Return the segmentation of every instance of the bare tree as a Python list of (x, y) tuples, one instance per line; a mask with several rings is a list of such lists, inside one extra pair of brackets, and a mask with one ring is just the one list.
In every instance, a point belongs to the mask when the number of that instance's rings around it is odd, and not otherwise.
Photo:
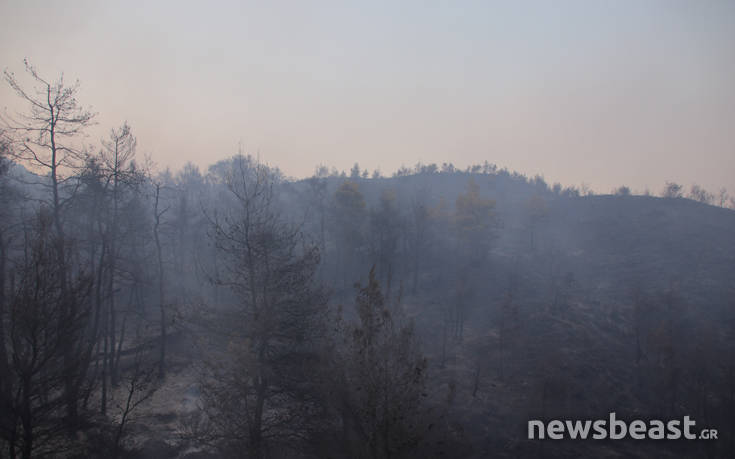
[[(62, 211), (72, 193), (62, 194), (61, 188), (68, 180), (68, 171), (77, 165), (81, 152), (74, 144), (74, 139), (80, 136), (93, 121), (94, 114), (79, 105), (76, 98), (79, 87), (78, 81), (70, 86), (66, 85), (62, 76), (54, 82), (44, 79), (31, 64), (25, 61), (26, 72), (32, 77), (34, 87), (25, 89), (12, 73), (5, 70), (4, 75), (7, 83), (28, 106), (28, 113), (14, 116), (2, 115), (3, 126), (10, 134), (13, 141), (13, 155), (32, 168), (48, 174), (50, 180), (51, 198), (50, 204), (57, 241), (55, 245), (60, 278), (62, 295), (66, 295), (69, 274), (66, 265), (66, 239), (62, 216)], [(77, 398), (80, 382), (73, 376), (76, 357), (71, 342), (62, 344), (68, 370), (65, 385), (68, 415), (71, 420), (77, 419)], [(71, 309), (61, 312), (70, 319), (77, 315), (77, 304), (72, 300), (62, 302)]]
[(125, 386), (124, 399), (116, 404), (118, 421), (113, 440), (113, 457), (119, 457), (121, 442), (124, 437), (126, 428), (132, 419), (134, 413), (139, 406), (147, 402), (154, 394), (157, 389), (155, 382), (155, 374), (156, 366), (151, 364), (146, 361), (146, 348), (148, 347), (141, 343), (136, 350), (132, 367), (127, 375), (123, 377)]
[(82, 152), (73, 143), (74, 139), (82, 135), (85, 129), (92, 124), (95, 114), (81, 107), (75, 98), (80, 85), (78, 81), (70, 86), (66, 85), (62, 75), (56, 82), (51, 82), (41, 77), (35, 68), (26, 59), (25, 64), (26, 72), (33, 78), (34, 86), (30, 90), (23, 87), (12, 72), (4, 71), (5, 81), (29, 107), (29, 113), (13, 116), (5, 115), (1, 118), (5, 128), (12, 137), (15, 157), (27, 164), (33, 169), (48, 173), (51, 181), (52, 207), (55, 230), (63, 240), (64, 235), (61, 215), (64, 199), (60, 192), (60, 187), (66, 180), (68, 170), (78, 164)]
[(714, 203), (714, 195), (708, 192), (708, 191), (696, 184), (694, 184), (691, 188), (689, 196), (691, 200), (692, 199), (702, 203), (709, 204)]
[(289, 442), (303, 437), (315, 402), (310, 395), (309, 374), (317, 368), (320, 343), (326, 310), (326, 295), (314, 280), (319, 259), (318, 248), (301, 237), (299, 228), (287, 223), (280, 217), (275, 199), (275, 177), (268, 167), (244, 157), (236, 157), (226, 181), (236, 208), (225, 216), (217, 215), (212, 220), (214, 241), (225, 266), (220, 278), (215, 281), (231, 289), (237, 302), (229, 313), (220, 311), (217, 315), (225, 318), (224, 328), (231, 351), (219, 358), (227, 364), (210, 366), (210, 377), (202, 386), (205, 414), (210, 423), (209, 438), (221, 446), (245, 448), (251, 458), (266, 457), (269, 445)]
[(165, 377), (166, 339), (167, 340), (166, 306), (165, 299), (165, 284), (162, 246), (160, 237), (161, 217), (167, 212), (168, 207), (161, 209), (160, 200), (161, 183), (154, 183), (155, 190), (154, 211), (154, 225), (153, 230), (156, 249), (156, 256), (158, 272), (158, 286), (159, 300), (160, 322), (160, 341), (159, 368), (159, 378)]
[[(0, 344), (5, 355), (12, 356), (2, 376), (2, 405), (0, 434), (8, 442), (10, 456), (15, 457), (18, 452), (24, 458), (59, 449), (68, 427), (64, 410), (68, 403), (67, 383), (70, 376), (76, 381), (84, 371), (82, 359), (77, 359), (75, 367), (70, 368), (66, 352), (70, 348), (78, 351), (86, 339), (82, 333), (89, 317), (86, 299), (90, 292), (91, 278), (76, 268), (70, 277), (65, 279), (56, 256), (58, 237), (52, 230), (52, 216), (43, 208), (27, 239), (26, 255), (19, 260), (15, 270), (19, 278), (13, 283), (7, 303), (7, 311), (3, 320), (8, 333)], [(68, 302), (74, 302), (76, 307), (70, 307)], [(75, 315), (70, 316), (68, 311), (74, 311)]]
[(137, 140), (133, 135), (128, 124), (124, 123), (120, 128), (111, 130), (108, 139), (102, 141), (103, 149), (100, 154), (100, 162), (107, 180), (110, 206), (106, 223), (106, 230), (104, 236), (107, 242), (107, 277), (108, 305), (104, 322), (103, 333), (104, 344), (103, 367), (103, 385), (107, 384), (108, 374), (113, 385), (117, 383), (117, 369), (123, 341), (123, 337), (117, 338), (117, 311), (115, 301), (117, 262), (120, 256), (118, 241), (120, 221), (120, 210), (123, 198), (124, 187), (129, 186), (142, 179), (137, 170), (132, 167), (136, 150)]
[[(140, 255), (135, 256), (134, 233), (144, 231), (146, 219), (142, 219), (135, 203), (146, 174), (137, 168), (134, 161), (136, 140), (126, 122), (121, 128), (111, 130), (108, 139), (102, 141), (103, 148), (98, 155), (88, 155), (85, 160), (85, 167), (79, 175), (80, 189), (77, 193), (76, 207), (81, 208), (89, 222), (90, 265), (95, 275), (94, 299), (95, 303), (95, 315), (91, 334), (94, 345), (100, 347), (102, 365), (98, 372), (99, 363), (96, 359), (93, 379), (99, 378), (101, 382), (101, 412), (106, 413), (108, 394), (108, 384), (117, 385), (118, 366), (122, 352), (127, 314), (127, 308), (117, 303), (124, 284), (131, 299), (140, 289)], [(122, 311), (122, 321), (117, 319)]]
[[(8, 233), (10, 229), (9, 224), (11, 220), (11, 215), (9, 211), (9, 205), (10, 197), (14, 194), (7, 180), (9, 148), (9, 143), (0, 130), (0, 413), (11, 413), (12, 387), (10, 383), (10, 369), (9, 354), (6, 348), (6, 315), (8, 299), (6, 293), (6, 288), (8, 269), (9, 248), (11, 237)], [(4, 438), (12, 440), (16, 429), (15, 416), (0, 415), (0, 435)], [(10, 449), (12, 457), (14, 450), (13, 442), (9, 441), (11, 445)]]

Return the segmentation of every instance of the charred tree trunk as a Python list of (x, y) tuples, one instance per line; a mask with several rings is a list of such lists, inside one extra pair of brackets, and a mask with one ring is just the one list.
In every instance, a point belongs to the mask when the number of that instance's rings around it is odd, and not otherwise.
[(155, 195), (154, 218), (155, 218), (154, 227), (154, 237), (156, 250), (158, 269), (158, 287), (159, 299), (160, 321), (160, 344), (159, 365), (158, 378), (165, 378), (165, 372), (166, 346), (167, 336), (164, 283), (164, 271), (161, 242), (159, 233), (160, 229), (160, 219), (165, 211), (159, 211), (160, 184), (156, 184)]

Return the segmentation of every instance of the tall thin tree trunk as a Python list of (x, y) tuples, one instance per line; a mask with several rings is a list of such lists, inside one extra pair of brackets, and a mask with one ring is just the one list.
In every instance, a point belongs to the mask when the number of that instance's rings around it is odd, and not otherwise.
[(255, 458), (260, 459), (263, 455), (262, 423), (263, 417), (267, 386), (267, 381), (263, 371), (265, 356), (265, 346), (261, 345), (258, 355), (259, 373), (256, 379), (256, 401), (252, 424), (250, 430), (252, 454)]
[(109, 346), (108, 327), (109, 329), (108, 311), (106, 307), (104, 312), (103, 341), (103, 360), (101, 380), (102, 380), (101, 409), (102, 414), (106, 414), (107, 406), (108, 370), (108, 360)]
[[(118, 372), (116, 354), (117, 313), (115, 305), (115, 276), (116, 272), (117, 250), (116, 244), (118, 220), (119, 198), (118, 188), (119, 186), (119, 140), (116, 138), (114, 150), (113, 177), (113, 211), (110, 232), (110, 237), (109, 244), (110, 248), (109, 267), (110, 271), (108, 280), (110, 321), (110, 346), (109, 367), (110, 381), (112, 386), (116, 387), (118, 383)], [(122, 339), (119, 347), (122, 347)]]
[(10, 459), (16, 459), (16, 454), (17, 432), (17, 427), (13, 426), (10, 434), (10, 438), (8, 446), (8, 451)]
[(108, 367), (110, 380), (110, 384), (114, 387), (117, 387), (117, 382), (115, 364), (115, 351), (117, 339), (116, 336), (116, 316), (112, 278), (112, 274), (110, 274), (108, 291), (110, 296), (108, 305), (109, 315), (108, 317), (109, 321), (109, 329), (108, 327), (110, 344), (108, 355)]
[(31, 393), (31, 383), (29, 375), (25, 375), (23, 383), (23, 400), (21, 410), (21, 422), (23, 430), (22, 459), (30, 459), (33, 446), (33, 425), (32, 420)]
[(415, 295), (418, 289), (418, 281), (419, 259), (419, 254), (417, 249), (414, 254), (413, 261), (412, 285), (412, 294)]
[(6, 260), (6, 255), (7, 253), (3, 234), (0, 231), (0, 397), (5, 397), (6, 391), (10, 389), (5, 387), (6, 375), (8, 375), (8, 363), (7, 354), (5, 346), (5, 333), (4, 326), (5, 304), (6, 303), (5, 292)]
[[(125, 338), (125, 334), (127, 317), (127, 313), (125, 311), (122, 318), (122, 321), (120, 335), (116, 353), (113, 348), (114, 367), (116, 370), (116, 374), (119, 367), (119, 363), (122, 352), (123, 344)], [(113, 344), (114, 347), (114, 341)]]
[(159, 378), (165, 378), (165, 369), (166, 347), (167, 335), (166, 318), (164, 288), (164, 268), (163, 263), (162, 250), (159, 233), (160, 225), (160, 218), (162, 214), (159, 210), (160, 184), (156, 184), (156, 188), (154, 212), (155, 221), (154, 228), (154, 236), (156, 248), (158, 267), (158, 284), (159, 298), (160, 320), (160, 343), (159, 366)]
[[(57, 239), (55, 243), (56, 247), (61, 285), (62, 309), (59, 326), (62, 329), (70, 319), (76, 315), (76, 304), (69, 299), (66, 259), (65, 235), (61, 219), (61, 203), (59, 190), (58, 167), (60, 163), (56, 143), (56, 125), (59, 115), (51, 101), (51, 87), (47, 86), (48, 102), (51, 118), (49, 135), (50, 134), (51, 155), (50, 170), (52, 185), (53, 204), (52, 208), (54, 225)], [(77, 406), (78, 391), (77, 370), (78, 363), (73, 348), (74, 337), (69, 335), (62, 345), (62, 352), (64, 356), (64, 387), (67, 416), (70, 428), (75, 425), (78, 417)]]

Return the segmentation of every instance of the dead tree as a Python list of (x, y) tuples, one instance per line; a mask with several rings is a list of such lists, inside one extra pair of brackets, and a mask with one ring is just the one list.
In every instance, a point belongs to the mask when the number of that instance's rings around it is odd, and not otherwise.
[(209, 422), (208, 438), (226, 451), (234, 448), (242, 454), (243, 447), (252, 458), (265, 457), (269, 445), (301, 438), (309, 428), (310, 412), (316, 409), (310, 386), (310, 373), (318, 367), (321, 331), (326, 311), (326, 295), (315, 280), (319, 259), (318, 247), (301, 238), (300, 230), (280, 217), (275, 196), (276, 176), (269, 168), (239, 155), (234, 160), (226, 181), (233, 207), (212, 218), (213, 240), (223, 263), (221, 277), (216, 282), (231, 289), (237, 302), (227, 311), (217, 313), (228, 322), (219, 324), (226, 330), (230, 351), (220, 356), (220, 363), (209, 367), (211, 377), (202, 385), (205, 415)]
[[(70, 402), (67, 385), (69, 378), (79, 381), (86, 368), (82, 358), (77, 359), (71, 368), (67, 354), (68, 350), (81, 351), (86, 345), (85, 331), (89, 316), (88, 298), (91, 288), (91, 278), (67, 261), (66, 265), (72, 273), (67, 279), (56, 257), (59, 243), (58, 237), (52, 229), (52, 216), (42, 208), (38, 221), (27, 236), (26, 256), (18, 260), (15, 268), (18, 278), (11, 287), (4, 319), (7, 335), (2, 343), (3, 353), (12, 357), (3, 376), (2, 429), (0, 433), (8, 443), (11, 458), (19, 454), (25, 458), (60, 449), (69, 426), (66, 410)], [(74, 407), (79, 400), (72, 400)]]
[(160, 199), (161, 183), (154, 183), (155, 190), (154, 209), (153, 215), (154, 217), (154, 225), (153, 230), (156, 249), (156, 254), (158, 273), (158, 286), (159, 300), (160, 322), (160, 341), (159, 370), (158, 374), (159, 378), (165, 378), (165, 369), (166, 347), (167, 333), (165, 297), (165, 285), (164, 270), (162, 246), (160, 238), (161, 217), (167, 212), (168, 207), (160, 209)]
[(107, 305), (103, 329), (103, 334), (105, 342), (103, 360), (103, 385), (107, 384), (107, 375), (113, 386), (117, 384), (119, 358), (123, 342), (123, 336), (117, 337), (118, 325), (118, 310), (116, 306), (116, 299), (118, 260), (121, 256), (120, 252), (119, 241), (120, 214), (126, 189), (130, 189), (132, 185), (141, 180), (141, 175), (133, 166), (137, 142), (128, 124), (124, 123), (120, 128), (111, 130), (108, 139), (102, 141), (103, 149), (100, 153), (99, 161), (105, 178), (107, 199), (109, 208), (106, 213), (105, 232), (103, 236), (107, 244), (106, 272)]
[(124, 399), (116, 403), (117, 411), (117, 425), (115, 429), (113, 441), (113, 457), (119, 457), (121, 442), (124, 437), (126, 428), (133, 418), (134, 413), (139, 406), (147, 402), (154, 394), (157, 389), (155, 382), (156, 365), (148, 363), (146, 357), (147, 346), (140, 344), (136, 349), (133, 364), (127, 375), (122, 376), (125, 389), (123, 393)]
[[(67, 244), (62, 215), (64, 208), (74, 192), (62, 189), (70, 177), (69, 172), (77, 165), (81, 152), (74, 142), (93, 121), (94, 114), (80, 106), (76, 100), (79, 84), (67, 85), (62, 76), (54, 82), (45, 79), (25, 60), (25, 68), (33, 83), (32, 89), (25, 88), (10, 71), (4, 71), (5, 81), (28, 107), (28, 113), (1, 117), (4, 127), (11, 137), (14, 156), (33, 169), (48, 175), (50, 182), (41, 182), (50, 189), (51, 197), (49, 202), (56, 239), (55, 249), (62, 297), (67, 295), (70, 272), (66, 264)], [(64, 390), (67, 396), (67, 415), (73, 422), (77, 417), (77, 402), (80, 382), (74, 375), (77, 357), (71, 343), (61, 342), (67, 369)], [(67, 321), (78, 315), (76, 302), (70, 300), (62, 302), (69, 309), (60, 311)]]

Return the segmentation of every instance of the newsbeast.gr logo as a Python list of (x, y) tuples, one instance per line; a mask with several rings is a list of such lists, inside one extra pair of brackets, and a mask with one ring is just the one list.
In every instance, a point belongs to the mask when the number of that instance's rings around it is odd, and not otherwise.
[(717, 440), (717, 430), (706, 428), (695, 434), (696, 422), (688, 416), (684, 416), (683, 421), (677, 419), (668, 421), (652, 420), (648, 421), (634, 420), (629, 423), (623, 420), (617, 419), (614, 412), (609, 414), (609, 419), (589, 420), (552, 420), (546, 423), (540, 420), (528, 420), (528, 439), (544, 439), (559, 440), (567, 438), (584, 440), (590, 438), (597, 440), (609, 439), (618, 440), (628, 437), (637, 440), (649, 439), (668, 440), (684, 439), (691, 440), (699, 439), (706, 440)]

